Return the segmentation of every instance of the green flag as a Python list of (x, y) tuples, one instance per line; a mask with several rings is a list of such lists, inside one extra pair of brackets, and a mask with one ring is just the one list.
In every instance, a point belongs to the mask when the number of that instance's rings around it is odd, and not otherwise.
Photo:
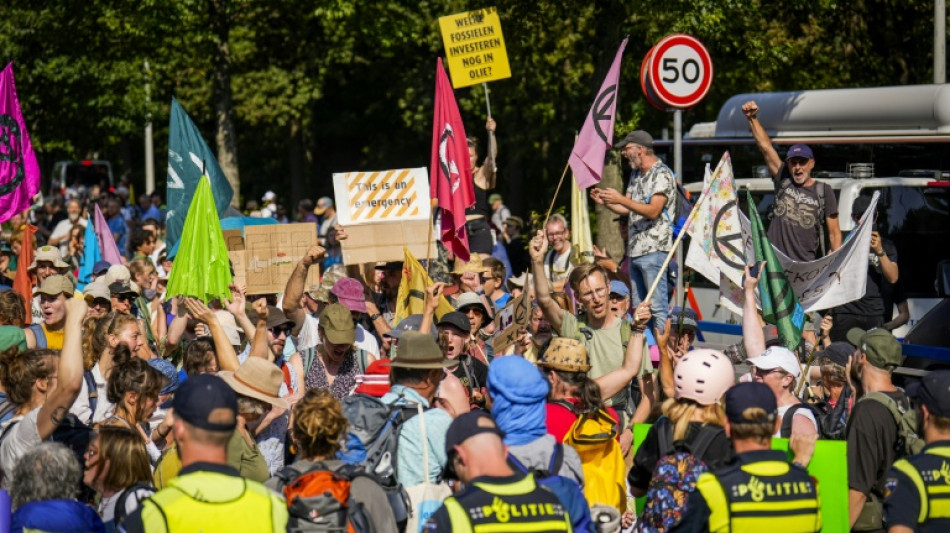
[(180, 241), (168, 282), (166, 300), (179, 295), (197, 298), (207, 303), (214, 299), (231, 299), (230, 287), (232, 280), (228, 252), (221, 228), (208, 176), (202, 176), (199, 181), (185, 220)]
[(783, 269), (768, 239), (751, 194), (747, 192), (749, 216), (751, 223), (752, 237), (755, 256), (755, 264), (766, 263), (764, 272), (759, 273), (760, 281), (758, 285), (762, 314), (765, 321), (776, 326), (782, 345), (791, 350), (797, 349), (801, 342), (805, 314), (786, 277)]

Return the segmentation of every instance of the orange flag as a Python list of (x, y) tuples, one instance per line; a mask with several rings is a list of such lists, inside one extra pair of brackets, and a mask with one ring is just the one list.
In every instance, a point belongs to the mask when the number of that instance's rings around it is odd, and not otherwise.
[(17, 268), (13, 283), (13, 290), (22, 296), (25, 302), (25, 325), (31, 323), (32, 309), (31, 309), (33, 281), (28, 269), (34, 260), (34, 235), (38, 229), (35, 226), (28, 224), (24, 226), (21, 249), (17, 261)]

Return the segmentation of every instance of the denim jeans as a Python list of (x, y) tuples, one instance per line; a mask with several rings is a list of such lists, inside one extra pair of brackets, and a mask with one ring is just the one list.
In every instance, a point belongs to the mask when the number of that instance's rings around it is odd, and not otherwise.
[[(633, 284), (634, 292), (631, 296), (631, 304), (635, 307), (643, 300), (652, 284), (658, 275), (668, 252), (653, 252), (637, 257), (629, 257), (630, 275)], [(653, 317), (648, 327), (655, 327), (661, 331), (664, 329), (669, 307), (669, 297), (666, 272), (664, 272), (652, 296), (651, 309)]]

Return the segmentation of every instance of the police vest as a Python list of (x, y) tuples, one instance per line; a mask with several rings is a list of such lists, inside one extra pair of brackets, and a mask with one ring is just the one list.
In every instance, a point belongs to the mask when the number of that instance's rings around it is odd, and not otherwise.
[(818, 492), (816, 483), (803, 468), (788, 463), (784, 453), (779, 451), (761, 451), (743, 454), (738, 457), (739, 462), (713, 473), (703, 473), (697, 481), (697, 488), (704, 498), (710, 510), (709, 526), (711, 532), (740, 532), (770, 533), (819, 531), (821, 527)]
[(918, 518), (918, 523), (932, 523), (937, 520), (947, 520), (946, 524), (950, 525), (950, 446), (935, 446), (925, 450), (920, 454), (904, 459), (900, 459), (894, 463), (893, 468), (903, 473), (913, 482), (920, 499), (920, 508)]
[(283, 500), (259, 483), (239, 477), (214, 472), (198, 471), (170, 480), (168, 487), (143, 500), (141, 516), (145, 529), (149, 532), (220, 531), (285, 531), (288, 518), (287, 507)]
[(513, 483), (497, 484), (476, 481), (472, 486), (481, 490), (471, 490), (457, 498), (451, 497), (445, 500), (444, 504), (452, 525), (452, 533), (471, 533), (475, 531), (498, 531), (521, 533), (571, 532), (570, 519), (557, 497), (551, 492), (537, 486), (532, 475), (526, 475)]

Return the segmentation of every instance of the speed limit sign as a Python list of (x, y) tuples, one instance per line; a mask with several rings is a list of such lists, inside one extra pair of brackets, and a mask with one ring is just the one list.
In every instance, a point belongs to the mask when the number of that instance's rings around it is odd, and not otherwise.
[(672, 108), (687, 109), (699, 103), (709, 91), (713, 75), (713, 67), (709, 52), (700, 41), (688, 35), (675, 34), (666, 37), (654, 46), (650, 53), (648, 71), (649, 83), (655, 91), (655, 95), (664, 103)]

